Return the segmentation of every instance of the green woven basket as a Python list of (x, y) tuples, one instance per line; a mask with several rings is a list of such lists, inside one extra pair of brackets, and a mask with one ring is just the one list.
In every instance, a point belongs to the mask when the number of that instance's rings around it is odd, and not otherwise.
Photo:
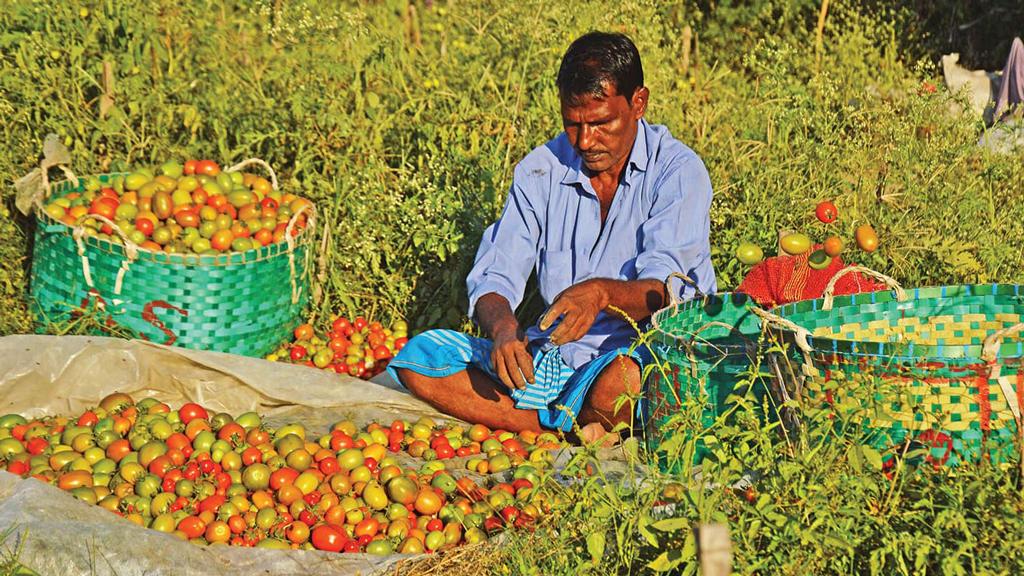
[[(157, 343), (261, 357), (275, 349), (300, 322), (308, 297), (307, 257), (315, 223), (311, 212), (310, 225), (292, 240), (247, 251), (215, 255), (171, 254), (141, 249), (125, 240), (109, 240), (83, 234), (84, 227), (73, 228), (51, 218), (45, 211), (37, 208), (31, 279), (31, 303), (40, 331), (50, 324), (68, 321), (85, 308), (101, 307), (109, 325), (113, 323), (125, 331)], [(52, 185), (50, 197), (60, 197), (84, 188), (69, 180)], [(103, 184), (109, 183), (116, 174), (98, 175)]]
[(955, 464), (987, 457), (1004, 462), (1014, 448), (1021, 408), (1024, 404), (1024, 344), (1019, 337), (1024, 328), (1024, 291), (1020, 285), (992, 284), (930, 287), (904, 291), (892, 279), (863, 268), (851, 267), (843, 270), (863, 272), (889, 283), (894, 290), (832, 298), (833, 278), (822, 299), (787, 304), (763, 315), (778, 329), (789, 348), (788, 360), (803, 374), (790, 384), (809, 401), (856, 410), (867, 444), (894, 455), (916, 445), (934, 465)]
[[(699, 427), (706, 428), (711, 426), (734, 406), (736, 397), (747, 394), (748, 388), (738, 386), (743, 379), (749, 380), (747, 373), (757, 355), (761, 329), (759, 318), (750, 311), (755, 304), (748, 296), (738, 293), (703, 295), (698, 292), (697, 297), (687, 302), (676, 302), (654, 314), (652, 318), (654, 353), (665, 369), (650, 372), (645, 390), (647, 413), (645, 420), (647, 446), (654, 453), (670, 438), (678, 434), (688, 435), (684, 428), (698, 423), (685, 423), (677, 416), (685, 405), (697, 401), (700, 405)], [(677, 471), (683, 462), (667, 462), (665, 454), (659, 454), (663, 469)], [(708, 452), (699, 441), (694, 458), (698, 463)], [(756, 402), (764, 399), (764, 387), (758, 386), (751, 391)]]

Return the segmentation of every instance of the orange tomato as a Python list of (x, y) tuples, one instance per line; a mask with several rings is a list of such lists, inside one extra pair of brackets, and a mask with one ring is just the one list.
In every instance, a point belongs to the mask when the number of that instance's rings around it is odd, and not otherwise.
[(424, 488), (418, 494), (414, 504), (415, 510), (421, 514), (426, 515), (432, 515), (437, 513), (442, 507), (444, 503), (441, 497), (434, 491), (428, 488)]
[(226, 196), (219, 194), (215, 194), (208, 197), (206, 204), (209, 206), (219, 210), (222, 206), (228, 205), (228, 200)]
[(858, 227), (855, 232), (855, 238), (860, 249), (868, 253), (873, 252), (878, 248), (879, 242), (878, 236), (871, 226), (867, 224), (865, 224)]
[(296, 544), (300, 544), (304, 543), (309, 539), (310, 533), (309, 527), (304, 523), (300, 521), (295, 521), (286, 529), (285, 534), (288, 540)]
[(127, 439), (118, 439), (108, 445), (105, 453), (107, 457), (116, 462), (119, 462), (132, 451), (130, 443)]
[(380, 522), (375, 518), (370, 517), (363, 520), (357, 524), (354, 530), (354, 534), (356, 537), (367, 536), (373, 537), (377, 534), (380, 528)]
[(262, 246), (266, 246), (274, 242), (273, 234), (270, 230), (262, 229), (257, 232), (252, 238)]
[(206, 527), (205, 534), (206, 540), (211, 543), (226, 543), (231, 538), (232, 532), (227, 522), (215, 520)]
[(190, 208), (178, 211), (175, 216), (175, 221), (184, 228), (197, 228), (199, 225), (199, 217), (197, 212)]
[(234, 238), (246, 238), (250, 237), (251, 233), (247, 226), (245, 226), (242, 222), (234, 221), (230, 229), (231, 232)]
[(310, 340), (314, 336), (315, 332), (313, 327), (310, 324), (306, 323), (300, 325), (296, 327), (293, 333), (296, 340)]
[(841, 254), (844, 244), (841, 238), (833, 236), (825, 240), (823, 244), (823, 249), (828, 256), (833, 258)]
[(211, 245), (212, 248), (219, 251), (225, 251), (229, 249), (234, 238), (234, 234), (229, 230), (217, 230), (210, 239)]

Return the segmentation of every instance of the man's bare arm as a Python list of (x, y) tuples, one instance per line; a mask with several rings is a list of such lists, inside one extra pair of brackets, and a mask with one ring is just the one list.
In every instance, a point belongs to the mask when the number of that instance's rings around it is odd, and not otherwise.
[(648, 279), (632, 280), (592, 279), (572, 286), (561, 293), (542, 318), (540, 328), (545, 331), (561, 316), (563, 321), (551, 334), (550, 339), (555, 345), (577, 340), (587, 333), (602, 310), (611, 312), (613, 308), (620, 310), (635, 321), (643, 320), (662, 307), (665, 300), (665, 288), (663, 282)]

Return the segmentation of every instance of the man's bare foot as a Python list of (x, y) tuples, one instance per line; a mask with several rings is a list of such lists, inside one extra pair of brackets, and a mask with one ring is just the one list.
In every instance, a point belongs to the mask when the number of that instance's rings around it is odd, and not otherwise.
[(590, 444), (599, 443), (599, 446), (605, 448), (611, 447), (617, 444), (619, 439), (617, 434), (610, 433), (599, 423), (594, 422), (585, 425), (580, 429), (579, 438), (583, 444)]

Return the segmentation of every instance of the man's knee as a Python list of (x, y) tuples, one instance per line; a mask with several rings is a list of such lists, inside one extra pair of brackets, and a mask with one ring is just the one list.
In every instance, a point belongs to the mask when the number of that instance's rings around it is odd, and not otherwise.
[(598, 377), (591, 392), (588, 396), (586, 403), (596, 410), (609, 413), (615, 412), (615, 405), (619, 397), (625, 394), (636, 396), (641, 391), (642, 383), (639, 365), (631, 358), (627, 356), (619, 356), (606, 366)]
[(396, 372), (400, 381), (411, 394), (418, 398), (425, 399), (430, 397), (432, 389), (434, 388), (433, 383), (431, 378), (419, 374), (412, 370), (404, 368), (397, 368)]

